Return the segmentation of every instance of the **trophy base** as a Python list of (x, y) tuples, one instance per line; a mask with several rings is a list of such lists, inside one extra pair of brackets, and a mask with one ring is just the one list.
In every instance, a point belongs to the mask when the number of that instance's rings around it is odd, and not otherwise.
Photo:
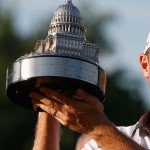
[[(39, 56), (23, 58), (16, 61), (8, 67), (7, 73), (6, 88), (7, 95), (10, 99), (11, 100), (17, 104), (23, 106), (23, 107), (32, 108), (32, 103), (31, 99), (29, 95), (31, 91), (35, 91), (40, 92), (39, 87), (43, 86), (51, 88), (56, 90), (64, 94), (66, 91), (70, 91), (70, 93), (74, 94), (74, 93), (77, 89), (78, 88), (82, 88), (86, 90), (88, 92), (94, 95), (103, 102), (104, 100), (106, 80), (106, 75), (104, 70), (96, 64), (94, 64), (86, 60), (76, 58), (72, 57), (61, 56), (49, 55), (39, 55)], [(37, 86), (40, 78), (40, 80), (44, 78), (45, 78), (47, 82), (43, 84), (41, 83)]]
[[(94, 95), (102, 102), (104, 101), (104, 94), (102, 90), (97, 86), (91, 84), (80, 80), (67, 78), (61, 77), (50, 77), (50, 82), (46, 84), (41, 84), (41, 87), (46, 87), (57, 90), (59, 92), (64, 93), (62, 92), (69, 91), (73, 95), (78, 88), (80, 88), (84, 89), (91, 94)], [(21, 106), (31, 109), (33, 108), (32, 103), (31, 97), (28, 95), (33, 91), (40, 92), (39, 88), (36, 88), (36, 83), (38, 78), (37, 77), (25, 81), (21, 81), (13, 84), (10, 84), (7, 89), (7, 94), (10, 99), (15, 103)], [(44, 78), (43, 76), (42, 78)], [(47, 78), (46, 76), (45, 78)]]

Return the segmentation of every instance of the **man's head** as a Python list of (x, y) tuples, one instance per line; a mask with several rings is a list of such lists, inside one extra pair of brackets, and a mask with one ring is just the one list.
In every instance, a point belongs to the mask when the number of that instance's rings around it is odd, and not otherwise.
[(150, 32), (147, 39), (147, 44), (145, 48), (143, 53), (141, 54), (140, 55), (140, 62), (143, 74), (144, 77), (148, 79), (149, 85), (150, 87)]

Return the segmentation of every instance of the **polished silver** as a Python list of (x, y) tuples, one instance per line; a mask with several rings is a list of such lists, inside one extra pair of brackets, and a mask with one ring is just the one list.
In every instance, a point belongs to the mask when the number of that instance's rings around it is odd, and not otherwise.
[[(72, 0), (66, 0), (65, 3), (57, 8), (51, 20), (51, 22), (48, 28), (48, 34), (46, 38), (37, 42), (34, 48), (34, 51), (19, 58), (13, 63), (8, 67), (7, 74), (7, 81), (6, 85), (7, 89), (7, 96), (15, 102), (21, 105), (26, 105), (25, 98), (29, 101), (30, 97), (25, 96), (34, 88), (37, 78), (42, 77), (56, 77), (60, 78), (71, 79), (78, 83), (78, 86), (81, 81), (81, 87), (86, 87), (86, 89), (96, 89), (97, 93), (100, 92), (103, 96), (101, 101), (105, 100), (104, 99), (106, 82), (106, 74), (104, 70), (100, 67), (98, 58), (98, 54), (100, 49), (98, 45), (91, 43), (86, 40), (86, 29), (82, 18), (79, 10), (72, 2)], [(24, 100), (22, 104), (21, 99)], [(69, 82), (66, 79), (65, 82)]]
[(35, 58), (30, 58), (20, 61), (14, 63), (12, 67), (13, 69), (11, 74), (9, 74), (9, 78), (12, 80), (8, 82), (10, 84), (19, 80), (26, 80), (30, 78), (36, 77), (47, 76), (51, 76), (66, 77), (73, 78), (85, 81), (95, 85), (99, 84), (98, 83), (98, 66), (92, 64), (85, 61), (76, 59), (61, 57), (33, 57)]

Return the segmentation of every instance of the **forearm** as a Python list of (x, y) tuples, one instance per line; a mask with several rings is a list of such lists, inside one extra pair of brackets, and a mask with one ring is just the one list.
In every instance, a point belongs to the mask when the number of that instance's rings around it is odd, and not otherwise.
[(44, 112), (39, 112), (38, 120), (36, 128), (35, 140), (34, 143), (33, 150), (59, 150), (60, 133), (60, 124), (52, 117), (48, 114)]
[(100, 148), (106, 150), (114, 149), (117, 150), (146, 150), (128, 137), (119, 131), (106, 117), (105, 120), (104, 118), (105, 122), (105, 123), (103, 123), (103, 124), (96, 127), (93, 132), (91, 137), (95, 140)]

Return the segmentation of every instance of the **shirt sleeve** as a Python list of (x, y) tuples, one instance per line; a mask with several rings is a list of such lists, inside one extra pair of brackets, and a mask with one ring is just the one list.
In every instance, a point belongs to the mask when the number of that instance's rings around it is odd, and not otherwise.
[(92, 139), (93, 140), (91, 140), (83, 146), (85, 147), (80, 150), (101, 150), (98, 146), (96, 142)]

